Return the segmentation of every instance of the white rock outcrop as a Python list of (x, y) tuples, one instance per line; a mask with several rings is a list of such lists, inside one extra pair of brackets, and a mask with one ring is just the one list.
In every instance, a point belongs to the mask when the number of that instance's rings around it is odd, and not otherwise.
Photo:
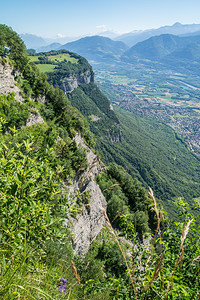
[(44, 123), (44, 121), (42, 117), (40, 115), (38, 111), (34, 112), (36, 113), (31, 113), (27, 121), (26, 126), (30, 126), (34, 125), (38, 123)]
[(15, 77), (13, 74), (13, 70), (12, 66), (8, 63), (3, 64), (0, 58), (0, 94), (3, 95), (8, 95), (14, 92), (15, 95), (15, 99), (20, 102), (24, 102), (22, 101), (24, 100), (21, 94), (21, 92), (19, 88), (16, 84)]
[(82, 206), (82, 211), (74, 218), (69, 215), (65, 223), (68, 224), (70, 223), (73, 234), (73, 239), (72, 241), (75, 253), (79, 254), (83, 254), (87, 252), (92, 242), (96, 237), (101, 230), (105, 223), (105, 218), (103, 214), (103, 209), (106, 209), (106, 201), (98, 185), (95, 181), (95, 176), (101, 172), (105, 170), (105, 167), (98, 157), (94, 154), (90, 148), (86, 146), (83, 140), (79, 134), (77, 134), (74, 139), (78, 145), (80, 145), (86, 149), (87, 160), (89, 165), (86, 171), (78, 178), (74, 179), (74, 180), (69, 188), (69, 193), (75, 196), (78, 191), (82, 192), (89, 191), (90, 193), (90, 200), (88, 205)]
[(90, 82), (94, 82), (94, 74), (92, 73), (89, 70), (84, 73), (80, 74), (76, 74), (70, 75), (67, 77), (63, 77), (61, 80), (62, 83), (59, 86), (59, 88), (63, 90), (65, 94), (72, 92), (75, 89), (81, 84), (89, 84)]

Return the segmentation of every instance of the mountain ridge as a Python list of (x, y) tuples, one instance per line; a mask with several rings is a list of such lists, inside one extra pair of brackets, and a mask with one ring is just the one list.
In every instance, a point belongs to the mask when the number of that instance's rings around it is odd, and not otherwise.
[(198, 67), (200, 63), (199, 56), (200, 36), (186, 36), (182, 37), (169, 34), (164, 34), (152, 37), (142, 42), (138, 43), (134, 46), (127, 50), (121, 57), (122, 61), (131, 63), (135, 63), (139, 60), (143, 61), (147, 65), (152, 63), (155, 67), (172, 69), (180, 72), (184, 72), (186, 70), (194, 74), (199, 74)]
[(75, 52), (85, 57), (90, 61), (92, 60), (96, 61), (101, 62), (108, 59), (113, 61), (118, 60), (120, 56), (127, 48), (127, 46), (123, 43), (119, 41), (114, 41), (107, 37), (100, 36), (96, 36), (86, 37), (82, 38), (77, 41), (71, 42), (61, 46), (59, 49), (64, 49)]
[(148, 39), (154, 36), (165, 34), (181, 35), (183, 34), (185, 35), (190, 34), (196, 32), (200, 30), (200, 24), (182, 24), (178, 22), (176, 22), (176, 23), (170, 26), (171, 25), (167, 25), (154, 29), (149, 29), (141, 31), (131, 32), (120, 36), (116, 38), (116, 40), (120, 40), (126, 44), (130, 47), (131, 47), (138, 43)]

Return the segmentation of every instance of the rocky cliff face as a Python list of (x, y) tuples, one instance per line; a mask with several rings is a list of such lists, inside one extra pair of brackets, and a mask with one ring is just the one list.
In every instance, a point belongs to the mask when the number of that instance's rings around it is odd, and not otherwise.
[[(64, 224), (70, 225), (72, 230), (73, 236), (73, 241), (72, 241), (75, 253), (80, 254), (86, 253), (89, 249), (91, 243), (96, 237), (101, 230), (105, 222), (105, 218), (103, 214), (103, 209), (106, 209), (106, 201), (98, 185), (95, 181), (95, 176), (106, 169), (103, 164), (95, 154), (85, 144), (81, 136), (77, 134), (74, 138), (77, 144), (86, 149), (86, 153), (88, 162), (88, 168), (81, 176), (77, 176), (69, 187), (69, 192), (74, 198), (77, 194), (77, 192), (81, 193), (89, 191), (90, 196), (90, 200), (88, 204), (82, 206), (81, 211), (76, 217), (72, 217), (69, 215), (66, 220)], [(72, 206), (74, 203), (72, 200)]]
[[(12, 67), (8, 62), (2, 63), (2, 61), (0, 58), (0, 95), (8, 95), (14, 93), (14, 96), (16, 100), (22, 103), (24, 100), (22, 93), (16, 82), (15, 77), (17, 75), (21, 75), (18, 73), (14, 72)], [(31, 126), (38, 123), (43, 123), (44, 121), (37, 110), (35, 109), (34, 113), (32, 112), (28, 118), (26, 126)]]
[(94, 74), (90, 71), (89, 70), (85, 72), (80, 74), (74, 74), (67, 77), (62, 78), (61, 81), (62, 82), (59, 86), (59, 88), (63, 90), (65, 94), (66, 94), (71, 92), (81, 84), (89, 84), (90, 82), (94, 82)]
[(20, 90), (16, 83), (15, 79), (15, 75), (13, 71), (13, 69), (8, 62), (2, 63), (2, 61), (0, 58), (0, 94), (3, 95), (8, 95), (12, 93), (16, 94), (15, 95), (15, 99), (21, 102), (23, 102), (23, 98)]

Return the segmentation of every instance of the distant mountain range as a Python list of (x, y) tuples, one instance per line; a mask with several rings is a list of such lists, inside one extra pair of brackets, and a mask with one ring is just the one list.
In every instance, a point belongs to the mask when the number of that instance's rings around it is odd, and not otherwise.
[[(130, 32), (122, 35), (118, 35), (111, 31), (104, 31), (98, 34), (98, 36), (102, 36), (107, 37), (113, 39), (117, 41), (121, 41), (131, 47), (139, 42), (143, 41), (151, 37), (163, 34), (184, 35), (200, 35), (200, 24), (187, 24), (185, 25), (178, 22), (171, 26), (167, 25), (156, 29), (140, 30)], [(83, 37), (63, 37), (51, 38), (51, 39), (39, 37), (35, 35), (31, 34), (20, 34), (20, 36), (25, 43), (27, 48), (31, 48), (36, 49), (38, 52), (42, 49), (38, 49), (48, 45), (57, 43), (64, 44), (74, 41), (78, 40)]]
[[(147, 65), (152, 63), (159, 63), (159, 67), (166, 66), (173, 69), (177, 69), (177, 71), (189, 71), (200, 74), (200, 36), (191, 36), (183, 37), (167, 34), (163, 34), (163, 35), (152, 37), (142, 42), (138, 43), (134, 46), (127, 50), (121, 57), (122, 60), (129, 63), (135, 63), (139, 61)], [(158, 68), (158, 64), (156, 65)]]
[[(42, 38), (27, 34), (21, 35), (26, 44), (27, 48), (32, 48), (37, 50), (37, 52), (46, 52), (52, 50), (59, 50), (64, 49), (75, 52), (89, 60), (91, 64), (96, 63), (106, 63), (108, 64), (120, 62), (133, 63), (143, 59), (143, 63), (148, 64), (159, 62), (160, 66), (166, 66), (174, 69), (178, 67), (177, 71), (183, 70), (185, 69), (200, 74), (200, 24), (183, 25), (179, 23), (176, 23), (172, 26), (166, 26), (156, 29), (131, 33), (120, 37), (122, 40), (127, 41), (126, 38), (130, 38), (135, 41), (146, 37), (149, 35), (158, 34), (156, 35), (146, 39), (129, 48), (126, 44), (121, 41), (117, 41), (103, 36), (90, 36), (79, 39), (75, 41), (63, 44), (56, 42), (49, 44)], [(169, 31), (177, 34), (165, 33)], [(163, 34), (159, 34), (161, 32), (166, 32)]]
[[(138, 43), (134, 46), (129, 49), (123, 54), (123, 58), (125, 58), (129, 61), (136, 58), (154, 60), (161, 60), (165, 58), (170, 56), (177, 57), (181, 59), (186, 59), (195, 60), (200, 57), (200, 53), (199, 53), (193, 49), (197, 49), (200, 45), (200, 36), (192, 36), (182, 37), (170, 34), (161, 34), (161, 35), (150, 38), (142, 42)], [(194, 50), (189, 54), (189, 49)]]
[(118, 36), (115, 40), (118, 40), (123, 42), (129, 46), (130, 47), (134, 46), (134, 45), (147, 39), (151, 37), (156, 36), (163, 34), (184, 35), (195, 35), (195, 31), (198, 35), (200, 31), (200, 24), (182, 24), (178, 22), (171, 26), (165, 26), (155, 29), (150, 29), (142, 31), (135, 31), (122, 35)]
[(59, 43), (52, 43), (46, 46), (41, 47), (37, 49), (37, 52), (47, 52), (52, 50), (56, 50), (60, 48), (62, 45)]
[(27, 34), (21, 34), (19, 35), (24, 42), (28, 50), (29, 49), (37, 49), (41, 47), (47, 46), (48, 45), (47, 40), (46, 42), (44, 38), (31, 34), (29, 34), (25, 33)]
[(20, 34), (19, 36), (21, 37), (25, 44), (28, 50), (29, 49), (34, 49), (38, 52), (53, 50), (56, 50), (56, 44), (59, 44), (59, 46), (68, 42), (70, 42), (78, 39), (81, 37), (67, 37), (49, 38), (45, 38), (37, 36), (32, 34), (27, 34)]

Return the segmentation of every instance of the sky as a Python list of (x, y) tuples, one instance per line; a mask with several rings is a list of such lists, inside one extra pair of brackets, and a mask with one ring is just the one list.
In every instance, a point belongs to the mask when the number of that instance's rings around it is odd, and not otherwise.
[(134, 30), (140, 30), (156, 28), (166, 25), (171, 25), (177, 22), (184, 24), (200, 24), (200, 0), (36, 0), (32, 1), (28, 0), (2, 0), (0, 7), (0, 23), (13, 27), (11, 28), (18, 33), (29, 33), (44, 37), (48, 37), (77, 36), (93, 34), (107, 30), (116, 32), (120, 34), (130, 32)]

